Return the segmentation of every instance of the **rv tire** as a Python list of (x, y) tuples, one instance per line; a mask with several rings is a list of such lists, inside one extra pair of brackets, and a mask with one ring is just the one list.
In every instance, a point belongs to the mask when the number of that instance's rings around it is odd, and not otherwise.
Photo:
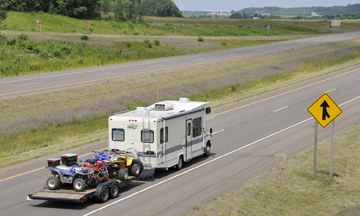
[(210, 156), (210, 147), (211, 149), (210, 143), (207, 143), (207, 145), (205, 149), (204, 150), (203, 156), (206, 157)]
[(183, 165), (183, 156), (180, 156), (178, 162), (177, 166), (176, 164), (176, 169), (179, 170), (181, 170)]

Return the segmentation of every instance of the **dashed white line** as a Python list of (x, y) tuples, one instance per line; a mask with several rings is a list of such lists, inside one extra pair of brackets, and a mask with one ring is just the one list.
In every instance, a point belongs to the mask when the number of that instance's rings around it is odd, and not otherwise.
[(220, 133), (224, 131), (224, 129), (221, 130), (216, 132), (211, 133), (214, 135), (218, 133)]
[(326, 91), (324, 92), (326, 93), (330, 93), (328, 92), (335, 91), (337, 89), (336, 88)]
[(21, 87), (25, 86), (34, 85), (40, 84), (40, 82), (38, 83), (30, 83), (21, 85), (13, 86), (16, 87)]
[(100, 75), (104, 75), (112, 73), (110, 72), (106, 72), (108, 73), (104, 73), (96, 74), (96, 76)]
[(284, 106), (286, 107), (283, 107), (273, 111), (273, 112), (277, 112), (284, 109), (288, 108), (288, 106)]

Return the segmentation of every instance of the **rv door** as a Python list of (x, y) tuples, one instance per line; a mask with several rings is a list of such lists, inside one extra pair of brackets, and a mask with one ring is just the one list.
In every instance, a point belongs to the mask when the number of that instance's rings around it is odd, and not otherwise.
[(186, 119), (186, 136), (185, 153), (185, 158), (184, 156), (185, 161), (190, 160), (192, 157), (192, 119), (188, 119), (187, 121)]

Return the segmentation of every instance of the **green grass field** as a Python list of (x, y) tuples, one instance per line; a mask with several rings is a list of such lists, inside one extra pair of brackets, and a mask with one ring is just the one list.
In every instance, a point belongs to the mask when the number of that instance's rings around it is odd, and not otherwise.
[[(345, 68), (359, 63), (360, 53), (355, 51), (360, 44), (360, 39), (351, 41), (326, 44), (251, 58), (244, 60), (221, 63), (171, 72), (164, 74), (156, 74), (114, 82), (109, 82), (74, 89), (64, 90), (39, 95), (35, 95), (0, 101), (2, 112), (0, 124), (19, 119), (26, 118), (26, 122), (33, 122), (33, 116), (44, 115), (45, 120), (50, 117), (51, 122), (44, 121), (39, 127), (28, 130), (17, 129), (12, 135), (4, 136), (0, 139), (1, 152), (0, 157), (0, 166), (5, 166), (13, 163), (21, 158), (25, 160), (30, 159), (22, 156), (14, 160), (12, 155), (29, 155), (26, 157), (34, 157), (56, 151), (58, 146), (69, 148), (107, 137), (107, 118), (113, 112), (100, 114), (94, 117), (90, 116), (82, 118), (77, 117), (72, 121), (62, 124), (56, 124), (54, 117), (60, 113), (77, 112), (82, 112), (83, 108), (103, 100), (106, 94), (106, 99), (117, 101), (117, 97), (129, 96), (125, 109), (133, 109), (138, 106), (146, 106), (141, 99), (131, 99), (137, 95), (158, 90), (162, 99), (177, 99), (166, 97), (167, 92), (184, 86), (189, 91), (182, 97), (188, 97), (192, 100), (211, 101), (215, 107), (264, 93), (273, 90)], [(211, 81), (212, 80), (225, 83), (206, 90), (200, 90), (192, 91), (186, 86), (194, 82), (193, 86)], [(224, 78), (238, 73), (242, 75), (233, 82), (224, 82)], [(163, 88), (159, 88), (158, 82), (163, 83)], [(310, 58), (307, 53), (314, 53)], [(135, 85), (139, 88), (130, 88)], [(16, 112), (12, 107), (17, 107)], [(50, 122), (53, 126), (46, 125)], [(70, 113), (64, 116), (74, 115)]]

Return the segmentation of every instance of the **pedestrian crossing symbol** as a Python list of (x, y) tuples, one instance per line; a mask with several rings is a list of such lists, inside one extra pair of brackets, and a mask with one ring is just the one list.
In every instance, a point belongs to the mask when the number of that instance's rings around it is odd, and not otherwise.
[(330, 97), (327, 93), (325, 93), (307, 109), (308, 111), (320, 125), (324, 128), (342, 113), (342, 111), (338, 106)]

